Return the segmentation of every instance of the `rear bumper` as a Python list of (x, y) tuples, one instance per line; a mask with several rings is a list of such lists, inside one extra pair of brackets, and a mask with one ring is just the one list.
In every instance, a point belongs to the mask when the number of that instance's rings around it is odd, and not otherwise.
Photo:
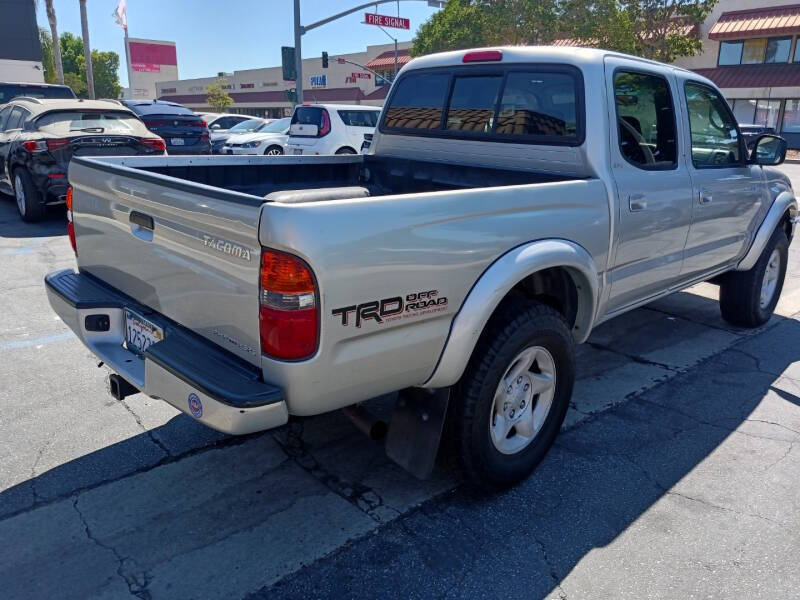
[[(257, 369), (197, 335), (131, 299), (87, 274), (64, 270), (46, 275), (45, 282), (49, 302), (58, 315), (93, 353), (113, 370), (141, 391), (154, 398), (162, 399), (193, 418), (217, 430), (232, 434), (245, 434), (280, 426), (288, 421), (288, 413), (281, 389), (274, 385), (263, 382)], [(133, 310), (163, 328), (165, 339), (151, 346), (142, 357), (124, 347), (125, 307)], [(108, 315), (109, 325), (108, 331), (90, 331), (86, 329), (86, 317), (92, 315)], [(191, 396), (194, 410), (188, 405)]]

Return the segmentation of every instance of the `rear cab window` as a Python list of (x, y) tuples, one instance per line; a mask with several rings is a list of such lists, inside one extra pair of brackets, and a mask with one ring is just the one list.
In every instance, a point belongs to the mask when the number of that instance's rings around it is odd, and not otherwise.
[(119, 111), (55, 111), (46, 113), (36, 119), (35, 124), (37, 129), (51, 134), (63, 136), (80, 132), (144, 136), (148, 135), (147, 129), (140, 120), (130, 113)]
[(506, 142), (564, 145), (578, 145), (584, 141), (583, 85), (580, 70), (569, 66), (536, 64), (478, 68), (450, 67), (411, 72), (401, 78), (388, 101), (381, 124), (381, 132)]

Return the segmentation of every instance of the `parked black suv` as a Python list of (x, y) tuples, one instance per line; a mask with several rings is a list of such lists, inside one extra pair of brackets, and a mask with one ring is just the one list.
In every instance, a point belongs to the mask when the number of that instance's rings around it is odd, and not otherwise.
[(203, 118), (187, 108), (179, 104), (161, 100), (121, 100), (123, 104), (135, 112), (152, 132), (160, 136), (165, 140), (168, 154), (172, 155), (183, 154), (211, 154), (211, 145), (207, 123)]
[(39, 220), (44, 215), (45, 205), (64, 203), (68, 186), (67, 169), (72, 156), (165, 154), (165, 142), (150, 132), (136, 115), (116, 101), (60, 100), (18, 97), (0, 108), (0, 191), (14, 195), (21, 217), (28, 222)]
[(54, 84), (0, 82), (0, 105), (4, 104), (19, 96), (56, 99), (75, 99), (76, 97), (73, 91), (69, 86)]

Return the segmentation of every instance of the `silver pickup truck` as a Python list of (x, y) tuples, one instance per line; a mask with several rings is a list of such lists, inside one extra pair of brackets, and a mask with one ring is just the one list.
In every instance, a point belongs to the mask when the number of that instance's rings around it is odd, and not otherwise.
[[(781, 292), (797, 207), (789, 179), (766, 166), (782, 163), (787, 146), (779, 136), (761, 136), (749, 154), (727, 103), (711, 82), (690, 71), (601, 50), (512, 47), (436, 54), (411, 61), (393, 84), (369, 150), (365, 156), (273, 157), (79, 157), (70, 164), (69, 230), (79, 269), (48, 274), (46, 286), (52, 308), (112, 371), (111, 390), (118, 399), (139, 391), (167, 402), (212, 428), (238, 435), (281, 426), (292, 416), (309, 416), (351, 406), (390, 392), (399, 392), (387, 440), (388, 454), (418, 475), (428, 473), (439, 446), (450, 448), (468, 477), (488, 485), (510, 484), (530, 474), (552, 444), (567, 410), (574, 381), (574, 349), (598, 323), (700, 281), (719, 283), (722, 316), (735, 325), (754, 328), (769, 320)], [(317, 136), (323, 133), (327, 107), (320, 110)]]

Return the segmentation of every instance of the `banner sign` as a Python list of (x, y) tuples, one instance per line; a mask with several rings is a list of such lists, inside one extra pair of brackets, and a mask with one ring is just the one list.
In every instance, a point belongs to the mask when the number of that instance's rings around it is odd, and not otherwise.
[(132, 63), (131, 68), (133, 71), (140, 72), (161, 72), (161, 66), (157, 64), (147, 63)]
[(311, 88), (325, 88), (327, 85), (327, 75), (323, 74), (324, 75), (312, 75), (310, 78)]
[(365, 13), (365, 24), (374, 25), (385, 27), (390, 27), (410, 30), (410, 20), (406, 18), (383, 15), (372, 13)]
[(371, 73), (365, 72), (354, 72), (350, 75), (354, 80), (357, 79), (371, 79)]

